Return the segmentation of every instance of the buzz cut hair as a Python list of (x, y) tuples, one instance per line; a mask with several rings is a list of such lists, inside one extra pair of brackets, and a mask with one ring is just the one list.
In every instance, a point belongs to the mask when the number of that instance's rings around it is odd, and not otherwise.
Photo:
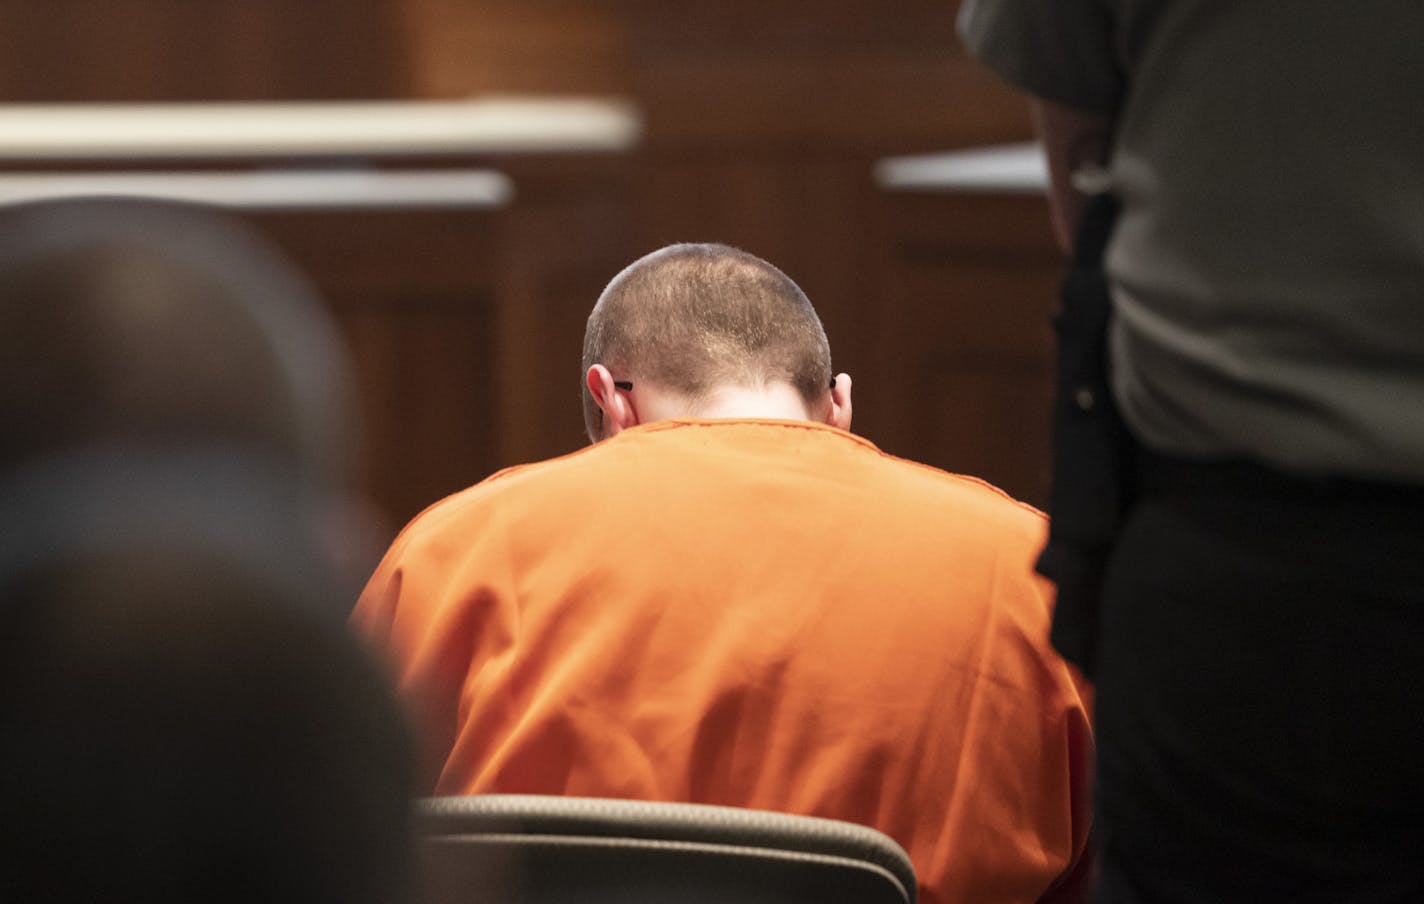
[[(604, 364), (620, 378), (648, 382), (686, 396), (694, 405), (720, 386), (762, 387), (779, 383), (792, 385), (810, 406), (826, 392), (831, 375), (830, 348), (818, 315), (800, 287), (772, 264), (740, 249), (716, 243), (685, 243), (666, 246), (633, 262), (608, 283), (588, 319), (583, 348), (583, 374), (594, 364)], [(591, 440), (598, 441), (603, 415), (583, 381), (584, 421)]]

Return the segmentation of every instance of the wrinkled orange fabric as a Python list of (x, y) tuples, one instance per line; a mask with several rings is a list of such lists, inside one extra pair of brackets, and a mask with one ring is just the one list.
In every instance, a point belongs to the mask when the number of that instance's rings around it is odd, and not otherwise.
[(432, 793), (544, 793), (712, 803), (822, 816), (873, 826), (895, 838), (912, 855), (925, 903), (1039, 901), (1080, 859), (1089, 829), (1088, 775), (1091, 739), (1085, 690), (1047, 644), (1050, 591), (1030, 570), (1045, 531), (1045, 517), (982, 482), (891, 457), (859, 437), (817, 424), (789, 421), (684, 419), (644, 425), (560, 459), (508, 469), (425, 510), (396, 539), (359, 601), (352, 622), (388, 653), (439, 765)]

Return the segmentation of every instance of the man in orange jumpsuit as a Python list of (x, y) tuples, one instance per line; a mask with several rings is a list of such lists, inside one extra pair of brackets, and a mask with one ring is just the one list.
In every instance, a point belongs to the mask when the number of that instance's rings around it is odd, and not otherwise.
[(1044, 517), (983, 482), (892, 457), (850, 432), (851, 380), (831, 373), (826, 334), (804, 293), (770, 263), (722, 245), (676, 245), (641, 258), (612, 280), (589, 317), (584, 354), (585, 418), (593, 445), (558, 459), (508, 469), (425, 510), (398, 537), (360, 599), (353, 623), (389, 653), (437, 763), (434, 794), (539, 793), (712, 803), (827, 817), (869, 825), (894, 837), (912, 856), (923, 902), (1073, 900), (1081, 896), (1088, 863), (1090, 729), (1085, 689), (1047, 644), (1050, 596), (1030, 567), (1045, 534)]

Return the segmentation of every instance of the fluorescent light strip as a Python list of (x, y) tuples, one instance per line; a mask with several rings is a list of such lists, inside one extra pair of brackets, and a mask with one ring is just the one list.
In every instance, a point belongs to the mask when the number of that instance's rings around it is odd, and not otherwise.
[(104, 196), (143, 197), (193, 202), (249, 210), (335, 210), (368, 209), (494, 208), (507, 204), (513, 194), (513, 184), (503, 173), (481, 169), (404, 171), (370, 170), (281, 170), (242, 172), (165, 172), (25, 173), (0, 174), (0, 205), (47, 199)]
[(489, 97), (458, 101), (127, 104), (0, 104), (0, 160), (164, 159), (185, 158), (253, 158), (303, 156), (444, 155), (511, 153), (614, 152), (631, 150), (641, 137), (641, 120), (632, 104), (612, 98)]
[(1037, 143), (1024, 143), (942, 153), (888, 158), (877, 163), (875, 171), (877, 182), (885, 189), (957, 192), (981, 192), (1015, 194), (1042, 194), (1048, 190), (1047, 164), (1041, 148)]

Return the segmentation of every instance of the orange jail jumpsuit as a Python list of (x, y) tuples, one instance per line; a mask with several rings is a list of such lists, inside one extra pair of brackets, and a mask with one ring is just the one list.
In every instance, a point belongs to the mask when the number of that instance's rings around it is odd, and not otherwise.
[(1085, 691), (1048, 645), (1049, 590), (1030, 570), (1046, 529), (1044, 516), (982, 482), (892, 457), (857, 436), (806, 421), (678, 419), (643, 425), (559, 459), (507, 469), (426, 509), (399, 535), (361, 597), (352, 621), (391, 658), (403, 693), (422, 724), (438, 770), (433, 794), (542, 793), (723, 804), (834, 818), (878, 828), (906, 848), (918, 873), (922, 902), (1022, 902), (1074, 896), (1089, 825), (1090, 728)]

